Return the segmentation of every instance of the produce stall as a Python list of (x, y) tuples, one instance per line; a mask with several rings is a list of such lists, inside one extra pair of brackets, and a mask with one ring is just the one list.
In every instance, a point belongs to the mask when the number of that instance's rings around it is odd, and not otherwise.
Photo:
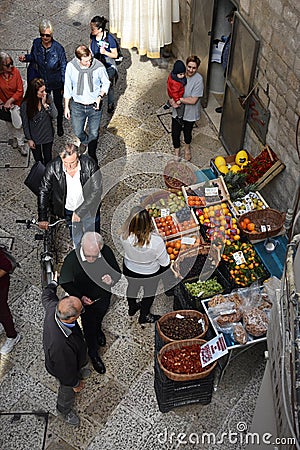
[[(282, 168), (277, 157), (269, 148), (265, 148), (256, 159), (244, 151), (230, 157), (231, 161), (217, 157), (211, 164), (211, 168), (192, 174), (182, 161), (179, 165), (171, 162), (163, 173), (167, 190), (158, 190), (142, 200), (142, 204), (150, 213), (155, 229), (163, 238), (172, 263), (172, 269), (177, 279), (177, 283), (174, 289), (174, 312), (165, 314), (156, 325), (155, 372), (155, 389), (160, 410), (165, 412), (179, 405), (197, 402), (208, 403), (211, 399), (216, 361), (205, 359), (210, 352), (209, 343), (216, 339), (211, 346), (211, 355), (220, 352), (221, 375), (232, 357), (232, 352), (236, 350), (243, 351), (266, 339), (273, 299), (266, 286), (281, 276), (286, 245), (284, 237), (284, 213), (271, 209), (258, 190), (270, 177), (270, 170), (274, 165), (276, 170)], [(269, 163), (262, 166), (267, 174), (257, 168), (257, 163), (262, 167), (261, 158), (268, 158)], [(208, 347), (205, 358), (200, 357), (203, 347)], [(254, 177), (254, 170), (258, 176)]]

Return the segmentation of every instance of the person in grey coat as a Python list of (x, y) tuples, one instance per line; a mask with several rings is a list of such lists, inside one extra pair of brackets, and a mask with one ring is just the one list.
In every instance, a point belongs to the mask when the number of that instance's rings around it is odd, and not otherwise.
[(52, 120), (56, 118), (58, 113), (55, 105), (51, 96), (46, 93), (46, 87), (43, 79), (39, 78), (34, 78), (28, 85), (20, 110), (24, 134), (32, 151), (35, 161), (41, 161), (45, 166), (52, 158), (52, 149), (54, 137), (54, 130)]

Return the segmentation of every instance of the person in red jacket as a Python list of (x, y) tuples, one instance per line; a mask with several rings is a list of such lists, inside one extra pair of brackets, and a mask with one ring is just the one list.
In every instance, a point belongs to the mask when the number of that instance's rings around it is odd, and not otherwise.
[(12, 58), (8, 53), (1, 51), (0, 54), (0, 120), (4, 120), (7, 126), (9, 137), (12, 143), (13, 148), (17, 148), (22, 156), (26, 156), (28, 152), (24, 145), (24, 136), (22, 128), (22, 123), (20, 113), (20, 106), (24, 95), (23, 82), (19, 70), (14, 65)]
[(0, 249), (0, 329), (1, 327), (0, 334), (3, 326), (6, 336), (6, 340), (3, 345), (0, 349), (0, 354), (5, 355), (11, 352), (20, 339), (20, 334), (16, 331), (12, 316), (10, 309), (8, 305), (8, 295), (10, 283), (10, 272), (12, 268), (12, 265), (8, 258), (6, 257), (4, 252)]
[(176, 109), (177, 113), (177, 118), (182, 119), (183, 117), (185, 105), (181, 103), (180, 98), (182, 98), (184, 94), (184, 88), (187, 82), (186, 75), (185, 77), (186, 67), (182, 60), (177, 60), (174, 65), (172, 71), (169, 75), (167, 82), (167, 89), (169, 97), (173, 99), (180, 106)]

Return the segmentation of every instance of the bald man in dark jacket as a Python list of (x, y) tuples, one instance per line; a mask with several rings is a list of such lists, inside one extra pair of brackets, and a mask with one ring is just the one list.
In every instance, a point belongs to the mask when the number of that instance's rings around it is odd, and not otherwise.
[(43, 330), (43, 346), (45, 354), (45, 365), (48, 372), (59, 380), (60, 384), (57, 401), (57, 409), (62, 415), (67, 423), (76, 426), (80, 423), (79, 418), (72, 409), (75, 399), (75, 393), (80, 391), (85, 387), (82, 379), (87, 377), (91, 373), (87, 366), (87, 349), (85, 341), (77, 320), (84, 309), (79, 298), (72, 296), (65, 297), (59, 300), (56, 294), (57, 283), (53, 280), (44, 290), (42, 296), (42, 303), (45, 309), (45, 316)]

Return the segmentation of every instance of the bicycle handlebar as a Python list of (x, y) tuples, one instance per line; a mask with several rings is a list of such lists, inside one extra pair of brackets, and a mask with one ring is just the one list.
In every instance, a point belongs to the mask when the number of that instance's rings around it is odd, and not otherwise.
[[(35, 219), (16, 219), (16, 223), (19, 223), (26, 224), (28, 228), (32, 225), (38, 226), (38, 221)], [(62, 222), (65, 222), (65, 219), (58, 219), (58, 220), (52, 223), (48, 223), (48, 227), (53, 227)]]

